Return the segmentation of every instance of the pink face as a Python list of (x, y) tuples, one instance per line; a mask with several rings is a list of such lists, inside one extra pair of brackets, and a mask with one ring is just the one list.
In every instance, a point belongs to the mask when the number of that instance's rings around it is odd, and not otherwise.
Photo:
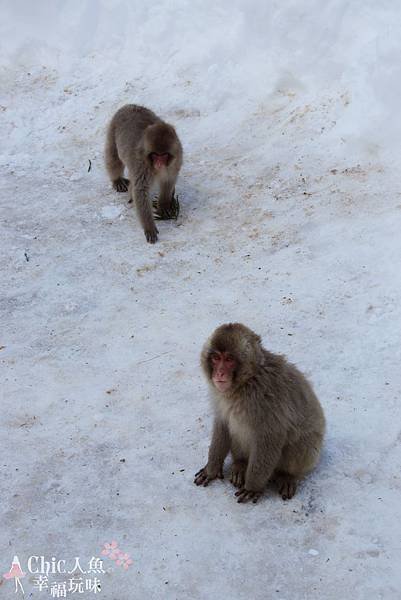
[(211, 356), (212, 372), (212, 381), (216, 388), (221, 392), (225, 392), (229, 390), (232, 384), (233, 373), (236, 366), (236, 361), (228, 352), (213, 352)]
[(170, 159), (170, 154), (168, 153), (159, 154), (154, 152), (150, 154), (150, 158), (152, 162), (153, 167), (157, 170), (159, 170), (163, 168), (168, 166)]

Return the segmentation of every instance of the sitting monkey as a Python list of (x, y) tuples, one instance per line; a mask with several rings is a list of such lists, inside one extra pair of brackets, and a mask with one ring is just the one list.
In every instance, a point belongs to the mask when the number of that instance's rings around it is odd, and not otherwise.
[(318, 461), (325, 430), (325, 420), (322, 408), (310, 384), (297, 368), (280, 355), (273, 354), (263, 348), (260, 337), (242, 324), (235, 323), (223, 325), (216, 329), (203, 348), (201, 356), (201, 364), (211, 387), (215, 415), (211, 445), (206, 466), (196, 473), (194, 483), (205, 486), (215, 478), (222, 478), (223, 463), (230, 450), (233, 459), (230, 480), (239, 490), (236, 494), (238, 502), (257, 501), (270, 479), (274, 476), (283, 499), (291, 499), (295, 493), (298, 481), (312, 469)]

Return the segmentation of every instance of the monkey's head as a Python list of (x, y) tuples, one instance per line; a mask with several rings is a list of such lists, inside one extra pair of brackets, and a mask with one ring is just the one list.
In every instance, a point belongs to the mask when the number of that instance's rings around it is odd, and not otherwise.
[(158, 173), (173, 164), (181, 152), (181, 146), (174, 128), (170, 125), (161, 121), (147, 127), (144, 133), (144, 147), (146, 159), (154, 172)]
[(252, 377), (263, 359), (263, 355), (260, 337), (248, 328), (240, 323), (230, 323), (222, 325), (216, 329), (203, 348), (201, 356), (201, 364), (208, 379), (219, 392), (224, 393), (236, 391)]

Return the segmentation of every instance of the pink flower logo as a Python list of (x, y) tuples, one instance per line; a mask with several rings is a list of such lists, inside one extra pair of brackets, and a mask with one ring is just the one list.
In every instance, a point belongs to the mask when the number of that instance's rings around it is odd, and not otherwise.
[(133, 565), (133, 561), (128, 553), (126, 553), (118, 548), (118, 544), (115, 540), (110, 543), (105, 543), (101, 552), (102, 555), (108, 557), (112, 560), (115, 561), (118, 566), (122, 566), (126, 571), (132, 563)]
[(120, 552), (119, 557), (116, 561), (117, 566), (122, 566), (126, 571), (130, 565), (134, 563), (133, 562), (128, 553)]

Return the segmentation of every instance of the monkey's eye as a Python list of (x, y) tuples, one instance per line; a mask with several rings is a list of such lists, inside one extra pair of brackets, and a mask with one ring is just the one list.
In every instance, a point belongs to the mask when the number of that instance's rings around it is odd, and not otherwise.
[(233, 357), (231, 356), (227, 356), (225, 360), (225, 362), (229, 365), (233, 365), (235, 361)]
[(217, 353), (213, 352), (215, 353), (211, 353), (210, 358), (212, 362), (212, 363), (216, 363), (219, 362), (220, 358), (220, 357)]

